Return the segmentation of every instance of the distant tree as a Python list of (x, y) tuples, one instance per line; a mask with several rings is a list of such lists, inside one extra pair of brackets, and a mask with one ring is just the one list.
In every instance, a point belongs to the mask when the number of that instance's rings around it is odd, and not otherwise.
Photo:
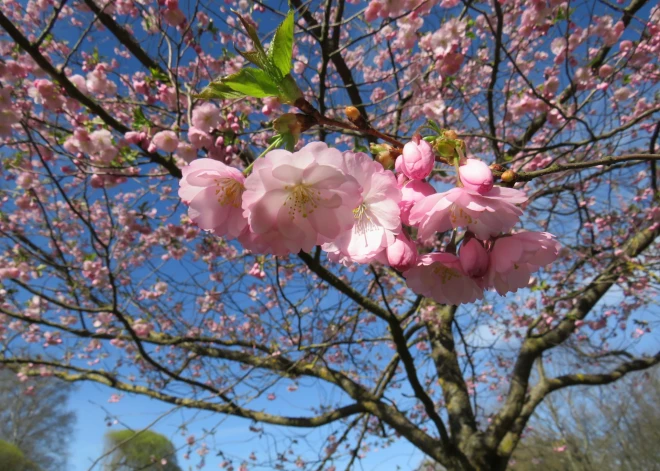
[[(32, 463), (45, 471), (60, 471), (67, 468), (67, 451), (76, 418), (75, 413), (66, 408), (68, 397), (72, 389), (72, 385), (49, 377), (35, 377), (23, 382), (10, 370), (0, 371), (0, 439), (15, 447)], [(6, 462), (0, 458), (0, 463)]]
[(19, 448), (12, 444), (2, 440), (0, 440), (0, 464), (3, 470), (16, 471), (38, 471), (41, 469), (27, 458), (26, 458), (24, 454)]
[(586, 390), (577, 389), (554, 398), (545, 404), (530, 424), (530, 430), (517, 449), (512, 460), (512, 469), (521, 471), (534, 470), (541, 466), (544, 471), (607, 471), (660, 470), (660, 409), (660, 371), (655, 370), (655, 375), (643, 380), (640, 376), (624, 380), (615, 387), (604, 387), (590, 393)]
[(104, 466), (104, 471), (182, 471), (177, 462), (175, 447), (169, 439), (162, 435), (148, 430), (141, 431), (125, 430), (119, 430), (106, 433), (106, 458)]

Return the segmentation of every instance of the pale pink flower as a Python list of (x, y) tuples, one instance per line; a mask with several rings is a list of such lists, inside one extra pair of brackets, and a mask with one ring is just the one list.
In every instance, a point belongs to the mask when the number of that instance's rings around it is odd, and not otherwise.
[(172, 152), (176, 151), (179, 143), (178, 137), (176, 135), (173, 131), (165, 130), (158, 133), (154, 135), (152, 139), (152, 143), (156, 146), (157, 149), (167, 152)]
[(463, 271), (459, 258), (452, 254), (436, 252), (418, 257), (418, 265), (403, 273), (408, 287), (417, 294), (429, 297), (441, 304), (457, 305), (467, 303), (471, 303), (483, 297), (483, 289)]
[(353, 177), (362, 188), (361, 198), (363, 202), (353, 209), (354, 224), (351, 230), (345, 231), (332, 241), (323, 245), (323, 250), (330, 252), (337, 252), (345, 256), (350, 260), (359, 263), (367, 263), (386, 247), (394, 243), (395, 237), (401, 230), (400, 211), (398, 204), (401, 197), (401, 193), (398, 187), (393, 172), (384, 169), (382, 165), (363, 153), (344, 152), (345, 173)]
[(483, 195), (489, 192), (493, 187), (493, 177), (492, 172), (488, 166), (482, 161), (475, 159), (467, 159), (465, 164), (459, 167), (459, 171), (460, 181), (467, 190)]
[(431, 172), (434, 166), (435, 160), (434, 152), (428, 143), (421, 138), (418, 142), (412, 141), (407, 143), (403, 149), (402, 155), (397, 158), (395, 166), (397, 172), (402, 172), (409, 178), (415, 180), (421, 180), (427, 177)]
[(342, 169), (344, 164), (341, 152), (321, 142), (315, 142), (307, 145), (297, 152), (293, 153), (283, 150), (272, 151), (256, 161), (252, 172), (245, 182), (246, 191), (243, 196), (243, 208), (252, 232), (258, 235), (267, 235), (275, 243), (283, 243), (289, 252), (310, 251), (316, 245), (332, 241), (343, 232), (351, 229), (355, 221), (352, 210), (361, 204), (360, 186), (352, 176), (346, 175)]
[(195, 127), (191, 127), (188, 131), (188, 139), (193, 146), (197, 149), (206, 148), (210, 148), (213, 144), (213, 138), (206, 132), (202, 130)]
[(454, 188), (446, 192), (430, 195), (415, 204), (410, 214), (410, 221), (412, 225), (419, 225), (419, 237), (424, 240), (430, 238), (435, 232), (443, 232), (460, 227), (465, 227), (480, 239), (484, 240), (510, 230), (519, 220), (522, 210), (514, 205), (525, 202), (527, 198), (523, 191), (497, 186), (492, 188), (490, 192), (482, 195), (472, 192), (465, 188)]
[(205, 103), (193, 109), (192, 118), (192, 125), (197, 128), (205, 132), (208, 132), (212, 129), (219, 128), (222, 119), (221, 117), (219, 108), (213, 104), (209, 103)]
[(179, 142), (175, 155), (183, 160), (187, 163), (190, 163), (197, 158), (197, 149), (190, 144), (183, 142)]
[(531, 274), (540, 268), (553, 262), (558, 257), (560, 246), (552, 234), (545, 232), (523, 232), (498, 238), (491, 247), (489, 267), (486, 277), (489, 286), (493, 286), (501, 296), (509, 292), (514, 292), (529, 285)]
[(410, 212), (415, 204), (416, 203), (425, 197), (436, 193), (435, 188), (427, 182), (420, 180), (407, 180), (400, 186), (401, 192), (401, 200), (399, 203), (399, 207), (401, 211), (400, 217), (402, 222), (407, 225), (411, 225), (409, 219)]
[(202, 229), (212, 232), (219, 236), (226, 236), (230, 238), (237, 238), (247, 226), (247, 222), (242, 213), (241, 204), (241, 199), (244, 189), (245, 178), (240, 170), (211, 159), (204, 158), (195, 160), (182, 169), (182, 177), (178, 194), (181, 199), (189, 205), (188, 215), (193, 222)]

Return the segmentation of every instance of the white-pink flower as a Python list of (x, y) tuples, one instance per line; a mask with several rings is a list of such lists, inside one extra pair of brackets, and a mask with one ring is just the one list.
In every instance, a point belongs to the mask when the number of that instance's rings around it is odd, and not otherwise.
[(419, 227), (419, 238), (427, 239), (437, 232), (443, 232), (460, 227), (465, 227), (473, 233), (480, 239), (484, 240), (510, 230), (519, 220), (523, 210), (514, 205), (525, 202), (528, 198), (523, 191), (497, 186), (492, 188), (489, 192), (482, 195), (464, 188), (454, 188), (446, 192), (430, 195), (415, 204), (410, 214), (410, 223)]
[(362, 188), (361, 203), (353, 209), (354, 224), (351, 230), (345, 231), (332, 241), (323, 245), (323, 251), (338, 253), (357, 263), (368, 263), (379, 253), (395, 241), (395, 237), (401, 230), (400, 210), (398, 204), (401, 197), (401, 192), (397, 186), (396, 179), (391, 171), (385, 170), (382, 165), (363, 153), (345, 152), (344, 157), (345, 165), (344, 169), (345, 173), (353, 177)]
[(486, 277), (489, 286), (493, 286), (501, 296), (509, 292), (514, 292), (529, 285), (531, 273), (546, 265), (550, 264), (558, 257), (560, 246), (552, 234), (545, 232), (523, 232), (507, 236), (499, 237), (494, 243), (491, 249), (489, 267)]
[(225, 236), (236, 239), (247, 226), (247, 221), (243, 216), (241, 206), (241, 199), (244, 189), (245, 178), (240, 170), (211, 159), (204, 158), (195, 160), (182, 169), (182, 177), (180, 181), (179, 196), (185, 203), (189, 204), (188, 214), (191, 220), (201, 228), (214, 233), (219, 236)]
[(245, 182), (246, 191), (243, 196), (244, 216), (248, 218), (250, 230), (257, 235), (267, 235), (276, 243), (283, 243), (289, 252), (310, 251), (314, 246), (335, 240), (339, 235), (353, 227), (355, 220), (352, 210), (361, 204), (360, 187), (356, 180), (342, 171), (344, 163), (341, 152), (321, 142), (315, 142), (307, 145), (297, 152), (293, 153), (283, 150), (272, 151), (254, 163), (253, 170)]
[(219, 108), (213, 104), (209, 103), (205, 103), (193, 109), (192, 116), (192, 125), (197, 128), (205, 132), (209, 132), (211, 129), (215, 129), (219, 127), (222, 120)]
[(408, 287), (417, 294), (429, 297), (442, 304), (456, 305), (473, 302), (483, 297), (483, 289), (470, 277), (463, 270), (459, 258), (452, 254), (439, 252), (435, 252), (418, 257), (418, 266), (412, 268), (404, 273)]
[(167, 152), (172, 152), (176, 151), (179, 143), (178, 137), (176, 135), (173, 131), (165, 130), (158, 133), (154, 135), (152, 139), (152, 143), (156, 146), (157, 149)]

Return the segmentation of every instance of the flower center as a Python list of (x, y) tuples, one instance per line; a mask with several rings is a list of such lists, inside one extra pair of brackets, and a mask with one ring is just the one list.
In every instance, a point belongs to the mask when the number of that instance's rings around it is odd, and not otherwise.
[(367, 207), (364, 203), (359, 206), (353, 210), (353, 214), (356, 221), (355, 222), (354, 229), (357, 234), (363, 234), (377, 229), (377, 226), (367, 212)]
[(288, 213), (292, 220), (295, 219), (296, 214), (300, 213), (304, 219), (317, 208), (321, 197), (320, 191), (307, 185), (301, 183), (291, 187), (285, 185), (284, 189), (289, 191), (289, 195), (286, 199), (284, 205), (288, 207)]
[(462, 275), (456, 270), (448, 267), (444, 265), (438, 263), (433, 267), (433, 272), (440, 277), (440, 283), (445, 284), (455, 278), (458, 278)]
[(452, 204), (450, 208), (450, 219), (454, 227), (457, 227), (463, 224), (471, 224), (475, 222), (470, 215), (465, 212), (462, 207)]
[(230, 205), (236, 208), (241, 208), (241, 200), (242, 194), (245, 188), (239, 181), (230, 178), (215, 179), (216, 185), (216, 195), (221, 206)]

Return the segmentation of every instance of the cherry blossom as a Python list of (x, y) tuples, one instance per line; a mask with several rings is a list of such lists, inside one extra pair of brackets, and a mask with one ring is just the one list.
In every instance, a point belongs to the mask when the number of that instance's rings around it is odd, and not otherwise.
[(239, 236), (247, 226), (247, 221), (243, 216), (241, 205), (241, 198), (245, 189), (245, 179), (241, 171), (214, 160), (205, 158), (192, 161), (189, 165), (183, 168), (183, 176), (180, 182), (179, 197), (189, 205), (188, 213), (191, 220), (201, 228), (210, 231), (219, 236), (226, 236), (231, 239)]
[(372, 259), (380, 252), (394, 243), (395, 237), (401, 229), (399, 202), (401, 196), (393, 173), (383, 169), (382, 165), (363, 153), (344, 152), (345, 173), (353, 177), (361, 187), (361, 203), (353, 209), (354, 224), (352, 230), (341, 233), (333, 241), (323, 245), (323, 250), (330, 252), (337, 252), (358, 263), (366, 263)]
[(272, 151), (256, 161), (250, 175), (245, 182), (246, 191), (243, 195), (243, 208), (252, 232), (258, 235), (270, 234), (280, 239), (290, 252), (310, 251), (315, 245), (333, 241), (343, 232), (351, 229), (355, 223), (353, 209), (358, 208), (362, 202), (359, 185), (355, 179), (341, 170), (343, 159), (341, 152), (317, 141), (306, 146), (294, 153), (282, 150)]

